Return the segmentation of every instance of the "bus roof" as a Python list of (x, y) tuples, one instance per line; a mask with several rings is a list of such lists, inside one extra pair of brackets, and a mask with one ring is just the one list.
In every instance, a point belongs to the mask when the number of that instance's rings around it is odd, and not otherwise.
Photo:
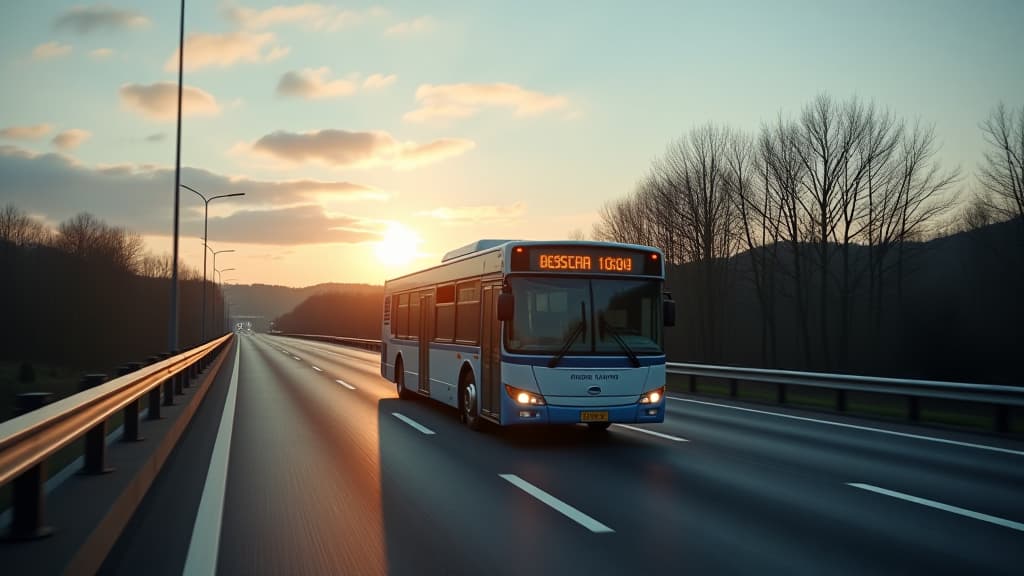
[(655, 247), (624, 243), (581, 240), (514, 240), (482, 239), (446, 253), (439, 264), (384, 281), (387, 289), (405, 289), (423, 282), (429, 283), (436, 282), (453, 281), (486, 273), (501, 273), (510, 253), (515, 247), (536, 245), (551, 246), (594, 246), (637, 250), (657, 253), (663, 257), (662, 251)]

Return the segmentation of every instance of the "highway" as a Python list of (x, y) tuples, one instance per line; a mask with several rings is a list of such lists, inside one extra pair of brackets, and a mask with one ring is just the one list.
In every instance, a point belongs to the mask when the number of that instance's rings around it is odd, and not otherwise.
[(393, 385), (379, 377), (379, 355), (329, 344), (261, 335), (241, 337), (195, 419), (102, 568), (104, 574), (597, 574), (1020, 574), (1020, 550), (1024, 549), (1024, 443), (1001, 438), (671, 393), (665, 424), (640, 427), (614, 426), (604, 435), (579, 427), (470, 431), (460, 424), (455, 411), (425, 400), (397, 400)]

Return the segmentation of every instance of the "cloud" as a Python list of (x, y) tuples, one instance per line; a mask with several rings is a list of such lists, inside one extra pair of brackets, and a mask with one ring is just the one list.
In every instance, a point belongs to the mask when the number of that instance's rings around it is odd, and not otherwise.
[(325, 67), (314, 69), (307, 69), (300, 71), (289, 71), (281, 77), (277, 86), (277, 94), (280, 96), (310, 99), (320, 99), (340, 97), (353, 94), (358, 88), (358, 84), (354, 81), (346, 79), (326, 80), (331, 71)]
[(93, 50), (88, 54), (92, 57), (96, 59), (103, 59), (111, 56), (115, 52), (111, 49), (107, 48), (101, 48)]
[(29, 140), (42, 138), (54, 128), (50, 124), (40, 124), (24, 126), (11, 126), (0, 129), (0, 137), (8, 139)]
[(351, 132), (343, 130), (327, 129), (313, 132), (297, 133), (278, 131), (264, 136), (247, 147), (253, 152), (291, 164), (316, 163), (338, 168), (362, 168), (385, 165), (398, 169), (407, 169), (436, 162), (448, 158), (460, 155), (475, 147), (475, 143), (469, 140), (449, 138), (440, 139), (424, 144), (398, 141), (387, 132)]
[(415, 97), (421, 107), (404, 115), (404, 120), (412, 122), (423, 122), (439, 118), (460, 118), (472, 116), (485, 107), (494, 107), (512, 109), (517, 116), (533, 116), (556, 110), (564, 109), (570, 104), (565, 96), (550, 95), (528, 90), (514, 84), (504, 83), (481, 84), (461, 83), (459, 84), (437, 85), (424, 84), (418, 87)]
[[(219, 34), (190, 34), (185, 41), (185, 57), (184, 61), (185, 71), (193, 71), (209, 67), (227, 68), (239, 62), (270, 62), (278, 59), (290, 52), (287, 47), (275, 45), (276, 37), (273, 33), (254, 33), (242, 31)], [(179, 50), (175, 50), (165, 63), (164, 69), (169, 72), (175, 72), (178, 68)]]
[(422, 32), (430, 30), (434, 26), (434, 22), (432, 18), (428, 16), (422, 16), (412, 20), (397, 23), (389, 27), (385, 30), (384, 34), (388, 36), (393, 36), (408, 35)]
[(146, 17), (137, 12), (115, 8), (108, 5), (93, 5), (91, 6), (76, 6), (67, 10), (55, 19), (54, 26), (59, 29), (70, 29), (81, 34), (88, 34), (98, 30), (111, 31), (120, 29), (144, 27), (150, 25), (150, 20)]
[[(86, 210), (111, 224), (128, 227), (139, 234), (169, 234), (173, 200), (174, 168), (131, 165), (88, 167), (61, 153), (38, 154), (10, 145), (0, 145), (0, 196), (27, 212), (44, 215), (49, 221), (60, 221)], [(181, 171), (182, 182), (199, 190), (208, 196), (244, 192), (247, 196), (215, 201), (217, 215), (211, 210), (209, 225), (211, 236), (220, 241), (273, 245), (286, 245), (368, 241), (378, 238), (381, 224), (375, 220), (325, 211), (324, 202), (378, 201), (389, 197), (385, 192), (351, 182), (308, 180), (268, 181), (229, 176), (186, 166)], [(188, 191), (182, 191), (181, 234), (201, 238), (203, 226), (202, 202)]]
[(379, 239), (380, 235), (379, 226), (372, 222), (356, 217), (344, 215), (327, 215), (319, 205), (305, 205), (290, 208), (263, 210), (242, 210), (225, 217), (210, 217), (209, 222), (210, 229), (216, 230), (218, 242), (229, 242), (289, 245), (335, 243), (361, 243)]
[(71, 53), (73, 49), (72, 46), (53, 41), (36, 46), (32, 52), (32, 57), (37, 60), (48, 59), (67, 55)]
[(506, 222), (520, 219), (526, 212), (526, 205), (520, 201), (509, 205), (485, 205), (454, 207), (439, 207), (432, 210), (421, 212), (421, 215), (454, 224), (465, 224)]
[(306, 3), (295, 5), (272, 6), (263, 10), (245, 7), (235, 2), (224, 2), (222, 6), (222, 13), (237, 26), (252, 30), (263, 30), (279, 24), (301, 24), (316, 30), (333, 31), (356, 24), (369, 18), (385, 15), (387, 11), (376, 7), (361, 11), (343, 10), (336, 7), (313, 3)]
[(91, 136), (90, 132), (80, 129), (68, 129), (57, 134), (51, 141), (53, 145), (63, 151), (69, 151), (75, 149)]
[[(119, 91), (122, 102), (131, 109), (149, 118), (163, 121), (174, 120), (177, 116), (177, 84), (169, 82), (159, 82), (150, 85), (136, 84), (127, 84), (122, 86)], [(182, 116), (213, 116), (219, 114), (220, 106), (212, 95), (201, 89), (189, 86), (183, 86), (182, 93)]]
[(397, 80), (397, 76), (394, 74), (387, 75), (377, 74), (372, 74), (363, 81), (363, 88), (371, 90), (374, 89), (381, 89), (391, 85)]

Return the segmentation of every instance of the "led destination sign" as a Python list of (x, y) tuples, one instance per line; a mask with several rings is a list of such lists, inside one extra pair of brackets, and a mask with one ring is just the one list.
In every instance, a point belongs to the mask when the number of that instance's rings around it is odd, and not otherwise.
[(559, 254), (539, 252), (538, 257), (538, 270), (599, 271), (633, 272), (635, 256), (624, 257), (608, 256), (595, 258), (591, 256)]
[(644, 275), (660, 275), (662, 270), (659, 255), (655, 252), (644, 252), (635, 250), (579, 246), (526, 246), (513, 248), (511, 267), (513, 271), (629, 274)]

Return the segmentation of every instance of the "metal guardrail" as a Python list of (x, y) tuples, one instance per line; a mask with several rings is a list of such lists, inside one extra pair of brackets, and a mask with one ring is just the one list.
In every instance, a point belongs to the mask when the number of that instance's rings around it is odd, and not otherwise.
[(381, 350), (381, 341), (377, 340), (356, 338), (322, 335), (301, 334), (274, 332), (273, 335), (336, 343), (378, 352)]
[(139, 400), (148, 395), (148, 420), (160, 419), (161, 406), (173, 405), (175, 395), (212, 362), (219, 350), (231, 340), (233, 334), (229, 334), (174, 356), (166, 355), (152, 364), (107, 381), (104, 374), (83, 377), (82, 391), (54, 403), (42, 406), (0, 424), (0, 486), (13, 481), (13, 517), (10, 535), (15, 538), (28, 538), (43, 535), (41, 521), (44, 494), (42, 466), (47, 458), (82, 436), (86, 437), (84, 473), (102, 473), (106, 471), (106, 424), (108, 419), (119, 411), (124, 411), (124, 440), (131, 441), (138, 440)]
[[(776, 385), (778, 403), (786, 403), (787, 387), (796, 386), (836, 390), (835, 407), (838, 411), (847, 411), (847, 391), (901, 396), (907, 398), (907, 416), (912, 422), (920, 419), (920, 399), (924, 398), (993, 405), (994, 409), (994, 429), (999, 432), (1009, 432), (1010, 407), (1024, 407), (1024, 387), (892, 378), (809, 372), (670, 362), (665, 365), (667, 373), (689, 377), (689, 392), (697, 393), (697, 378), (714, 378), (728, 381), (730, 397), (737, 397), (739, 381), (760, 382)], [(331, 342), (379, 351), (382, 341), (321, 335), (297, 334), (279, 334), (279, 335)]]
[(847, 411), (847, 391), (900, 396), (907, 398), (907, 417), (915, 422), (920, 419), (920, 399), (924, 398), (992, 405), (995, 409), (994, 428), (999, 432), (1009, 432), (1010, 408), (1024, 406), (1024, 387), (863, 376), (852, 375), (681, 363), (666, 363), (666, 373), (687, 376), (689, 391), (696, 392), (697, 377), (722, 379), (728, 381), (730, 397), (737, 397), (739, 381), (763, 382), (776, 385), (777, 403), (786, 403), (787, 387), (795, 386), (836, 390), (835, 407), (837, 411)]

